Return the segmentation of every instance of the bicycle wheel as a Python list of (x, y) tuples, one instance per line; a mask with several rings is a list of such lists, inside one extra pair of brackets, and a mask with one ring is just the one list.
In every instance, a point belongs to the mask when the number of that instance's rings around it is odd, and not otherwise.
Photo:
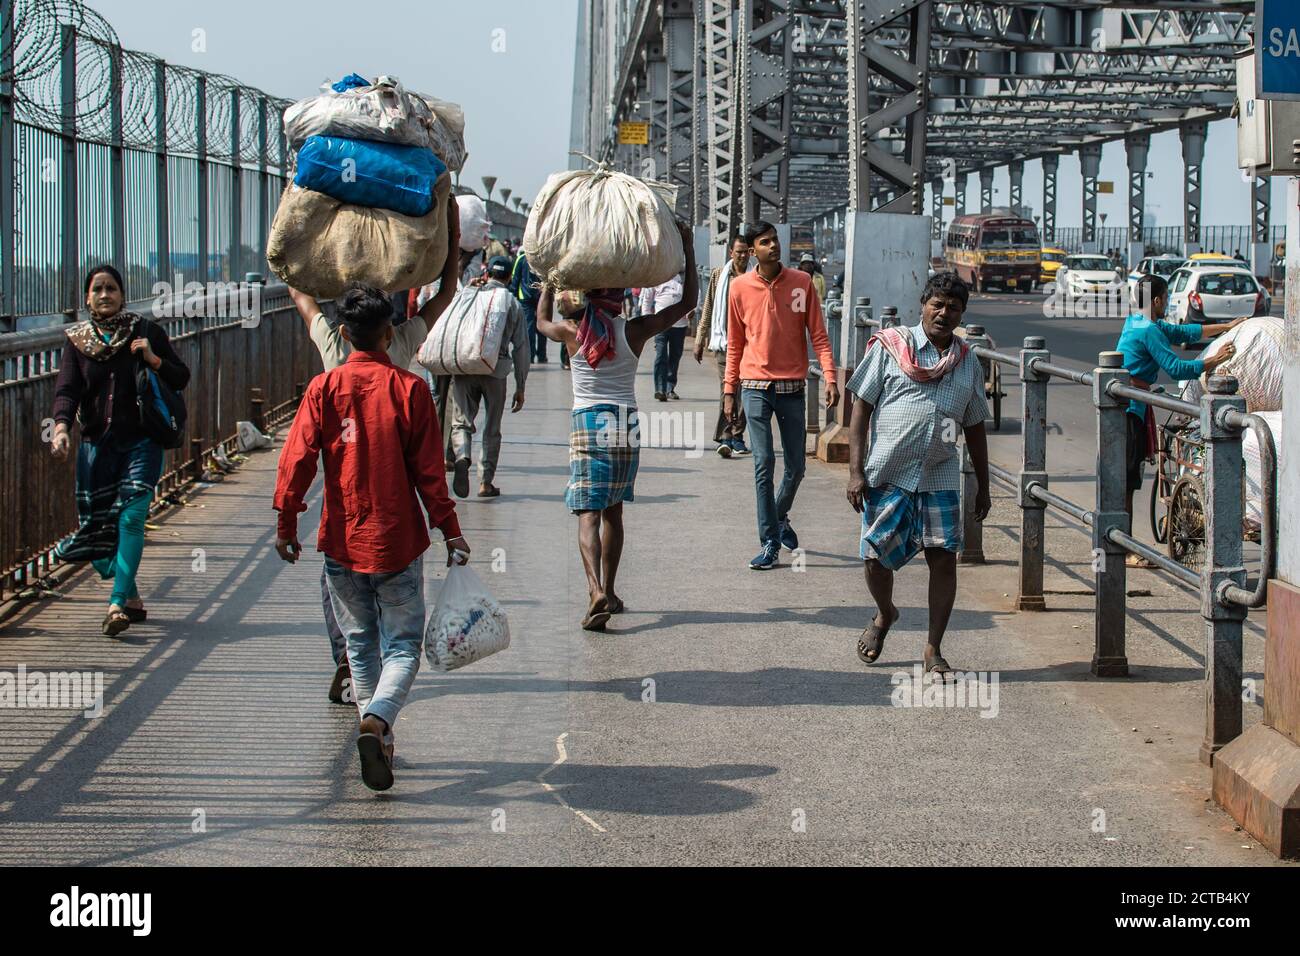
[(1204, 565), (1206, 521), (1204, 505), (1205, 497), (1203, 485), (1199, 478), (1191, 475), (1182, 475), (1175, 484), (1169, 501), (1167, 550), (1170, 558), (1193, 570), (1200, 571)]

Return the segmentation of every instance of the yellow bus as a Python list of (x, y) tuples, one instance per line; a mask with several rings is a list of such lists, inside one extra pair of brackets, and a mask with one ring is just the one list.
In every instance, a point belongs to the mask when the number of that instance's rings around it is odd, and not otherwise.
[(1008, 212), (960, 216), (953, 220), (946, 232), (944, 254), (945, 264), (977, 291), (982, 292), (994, 286), (1008, 290), (1033, 291), (1041, 277), (1041, 246), (1035, 222)]

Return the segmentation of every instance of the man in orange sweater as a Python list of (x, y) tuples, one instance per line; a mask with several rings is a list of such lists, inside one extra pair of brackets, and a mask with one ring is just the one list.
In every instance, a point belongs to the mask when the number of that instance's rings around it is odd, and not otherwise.
[[(728, 294), (727, 362), (724, 383), (724, 414), (729, 420), (737, 417), (737, 391), (749, 425), (754, 461), (760, 552), (750, 562), (751, 569), (764, 570), (777, 566), (782, 544), (793, 552), (799, 542), (788, 517), (805, 470), (805, 382), (808, 374), (807, 339), (811, 340), (824, 374), (826, 407), (835, 407), (839, 398), (832, 351), (824, 325), (819, 298), (808, 273), (782, 266), (780, 240), (773, 225), (760, 220), (747, 226), (745, 237), (757, 262), (756, 269), (732, 280)], [(783, 451), (784, 475), (778, 492), (773, 490), (775, 456), (771, 421), (775, 414)]]

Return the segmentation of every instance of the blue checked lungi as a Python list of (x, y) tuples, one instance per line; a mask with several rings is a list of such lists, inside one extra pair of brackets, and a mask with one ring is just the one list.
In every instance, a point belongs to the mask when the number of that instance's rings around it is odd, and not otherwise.
[(601, 404), (573, 410), (570, 443), (570, 477), (565, 496), (566, 504), (572, 512), (602, 510), (625, 501), (634, 501), (634, 486), (639, 464), (639, 421), (636, 409), (610, 404)]
[(958, 491), (907, 492), (890, 484), (880, 488), (870, 488), (864, 500), (860, 556), (864, 560), (875, 558), (889, 570), (899, 570), (924, 548), (938, 548), (960, 553), (963, 541), (960, 511), (960, 497)]

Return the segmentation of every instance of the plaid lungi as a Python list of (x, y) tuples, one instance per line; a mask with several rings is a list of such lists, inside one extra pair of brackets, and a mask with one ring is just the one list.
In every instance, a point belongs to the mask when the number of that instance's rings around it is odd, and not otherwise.
[(601, 404), (573, 410), (570, 443), (570, 477), (565, 496), (567, 506), (573, 512), (603, 510), (624, 501), (634, 501), (634, 485), (639, 463), (639, 421), (636, 409), (610, 404)]
[(875, 558), (889, 570), (899, 570), (923, 548), (938, 548), (959, 553), (963, 543), (960, 511), (960, 497), (958, 491), (908, 492), (891, 485), (878, 488), (870, 488), (864, 500), (860, 556), (864, 560)]

